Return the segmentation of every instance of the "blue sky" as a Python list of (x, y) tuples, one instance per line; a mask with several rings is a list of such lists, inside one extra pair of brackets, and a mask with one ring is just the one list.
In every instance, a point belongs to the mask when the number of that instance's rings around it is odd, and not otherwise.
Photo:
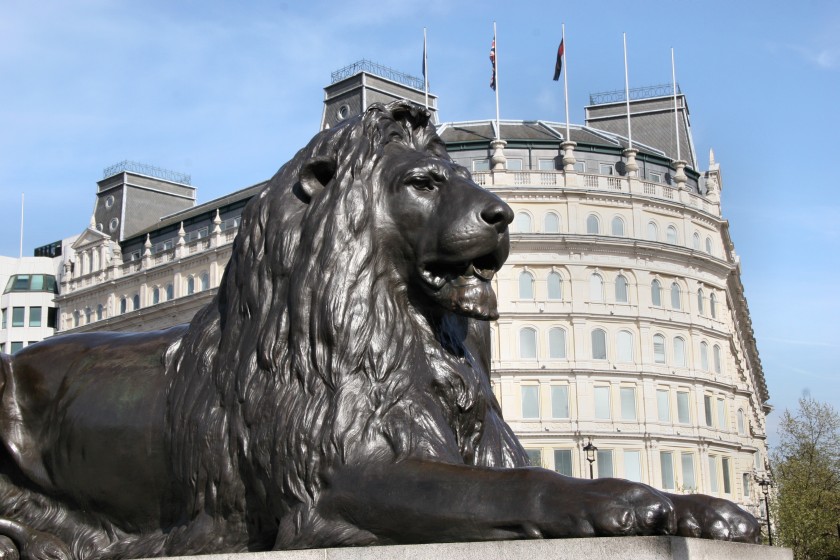
[(422, 28), (428, 27), (430, 80), (444, 121), (491, 118), (495, 113), (488, 58), (493, 20), (497, 20), (501, 118), (563, 120), (562, 85), (551, 81), (561, 21), (566, 22), (571, 121), (581, 122), (589, 93), (623, 88), (622, 32), (627, 32), (631, 88), (670, 81), (670, 47), (676, 49), (677, 79), (688, 99), (698, 157), (705, 167), (711, 146), (723, 170), (723, 206), (742, 265), (742, 277), (773, 405), (770, 425), (805, 392), (840, 409), (840, 296), (840, 205), (834, 171), (836, 134), (840, 125), (840, 2), (717, 1), (621, 2), (371, 1), (248, 2), (182, 1), (117, 2), (113, 1), (36, 2), (0, 0), (0, 200), (4, 211), (0, 226), (0, 255), (18, 255), (20, 192), (26, 193), (24, 252), (83, 230), (93, 209), (95, 185), (105, 167), (127, 158), (191, 174), (200, 203), (268, 178), (319, 129), (323, 95), (332, 71), (364, 57), (412, 74), (421, 74)]

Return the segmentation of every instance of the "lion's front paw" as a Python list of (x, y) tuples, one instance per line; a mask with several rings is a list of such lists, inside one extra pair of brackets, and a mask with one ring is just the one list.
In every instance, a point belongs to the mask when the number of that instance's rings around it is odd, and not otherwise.
[(25, 541), (20, 548), (20, 556), (22, 560), (72, 560), (72, 556), (66, 545), (59, 539), (47, 533), (31, 530)]
[(594, 527), (596, 535), (604, 536), (673, 534), (676, 529), (676, 520), (675, 509), (669, 498), (662, 493), (648, 486), (617, 479), (604, 479), (593, 482), (594, 495), (589, 496), (589, 503), (585, 506)]
[(749, 543), (759, 543), (761, 538), (761, 527), (756, 518), (735, 504), (729, 501), (700, 494), (696, 495), (669, 495), (675, 505), (677, 517), (677, 534), (681, 536), (735, 541)]

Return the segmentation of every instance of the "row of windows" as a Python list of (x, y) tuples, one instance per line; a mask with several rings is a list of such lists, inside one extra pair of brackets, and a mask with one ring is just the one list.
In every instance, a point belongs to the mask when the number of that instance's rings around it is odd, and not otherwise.
[[(698, 482), (697, 458), (695, 452), (672, 450), (662, 450), (658, 452), (661, 488), (666, 490), (697, 491), (699, 487)], [(604, 478), (620, 477), (635, 482), (653, 482), (644, 480), (642, 465), (643, 451), (627, 449), (618, 451), (611, 449), (598, 449), (593, 467), (593, 477)], [(706, 457), (709, 479), (708, 493), (729, 495), (733, 494), (732, 473), (732, 461), (730, 457), (711, 454)], [(568, 476), (573, 476), (573, 449), (552, 449), (553, 468), (556, 472)], [(530, 464), (539, 467), (552, 467), (544, 462), (542, 449), (526, 448)], [(741, 476), (743, 497), (751, 497), (751, 473), (745, 471)], [(619, 457), (621, 465), (616, 464)]]
[[(0, 328), (6, 329), (8, 325), (8, 316), (11, 315), (11, 327), (15, 328), (28, 326), (31, 327), (43, 327), (43, 307), (37, 306), (28, 308), (21, 306), (21, 307), (11, 307), (11, 314), (8, 313), (8, 308), (0, 309)], [(57, 312), (56, 308), (51, 307), (47, 307), (47, 328), (55, 328)]]
[[(619, 237), (625, 237), (627, 233), (626, 223), (623, 217), (616, 215), (611, 219), (608, 232), (602, 227), (601, 218), (595, 213), (587, 215), (586, 222), (586, 234), (598, 235), (607, 234)], [(525, 211), (520, 211), (516, 214), (511, 233), (533, 233), (533, 220), (531, 214)], [(561, 233), (561, 218), (556, 212), (549, 212), (544, 215), (543, 233)], [(710, 236), (705, 236), (705, 242), (701, 241), (701, 236), (699, 232), (694, 232), (692, 236), (692, 249), (700, 251), (703, 246), (706, 253), (713, 254), (713, 243)], [(660, 232), (659, 224), (655, 220), (651, 220), (646, 224), (645, 239), (649, 241), (663, 241)], [(673, 224), (668, 224), (665, 229), (664, 241), (669, 244), (678, 245), (679, 241), (678, 228)]]
[(58, 293), (55, 276), (43, 274), (21, 274), (17, 275), (12, 275), (9, 279), (6, 285), (3, 293), (18, 292), (41, 292)]
[[(542, 171), (556, 171), (562, 168), (562, 158), (538, 158), (537, 170)], [(490, 158), (472, 159), (472, 170), (476, 172), (490, 171)], [(524, 160), (521, 158), (511, 158), (506, 158), (505, 169), (509, 171), (522, 171)], [(598, 162), (597, 167), (598, 174), (605, 175), (616, 175), (616, 164), (612, 163)], [(661, 184), (668, 176), (665, 172), (659, 171), (647, 170), (647, 180)], [(587, 165), (586, 161), (576, 161), (574, 165), (574, 171), (577, 173), (587, 173)], [(589, 162), (589, 166), (594, 166), (595, 162)], [(670, 184), (670, 177), (668, 181)]]
[[(152, 256), (174, 249), (178, 241), (178, 237), (173, 237), (155, 243), (151, 249)], [(195, 230), (185, 233), (184, 240), (188, 244), (195, 241), (208, 238), (210, 233), (209, 225)], [(226, 219), (220, 223), (220, 230), (223, 232), (234, 229), (238, 229), (241, 222), (241, 215)], [(127, 254), (126, 259), (127, 262), (141, 260), (142, 252), (138, 250)]]
[[(615, 343), (611, 351), (615, 363), (634, 363), (634, 334), (626, 330), (619, 330), (615, 336)], [(536, 328), (528, 326), (519, 330), (519, 357), (523, 359), (538, 359), (538, 332)], [(566, 330), (561, 327), (553, 327), (548, 330), (548, 359), (567, 359), (567, 341)], [(596, 328), (591, 331), (591, 359), (596, 360), (608, 360), (607, 332), (603, 329)], [(686, 340), (679, 335), (672, 340), (669, 364), (680, 367), (688, 367), (686, 348)], [(669, 363), (664, 335), (658, 333), (653, 336), (653, 353), (654, 363), (661, 364)], [(709, 344), (702, 340), (699, 345), (699, 368), (704, 371), (710, 371)], [(723, 364), (721, 347), (715, 343), (712, 348), (712, 361), (714, 372), (718, 374), (722, 373)]]
[[(519, 274), (518, 285), (519, 300), (534, 300), (536, 283), (534, 275), (530, 271), (524, 270)], [(563, 300), (563, 278), (557, 271), (551, 271), (547, 277), (547, 300)], [(603, 276), (598, 272), (591, 274), (589, 284), (589, 301), (594, 302), (605, 302), (605, 284)], [(618, 274), (615, 279), (614, 286), (614, 302), (619, 303), (629, 303), (629, 281), (623, 274)], [(675, 310), (681, 310), (683, 306), (682, 299), (682, 288), (678, 282), (673, 281), (669, 287), (670, 307)], [(651, 283), (651, 304), (656, 307), (663, 307), (663, 290), (661, 280), (654, 278)], [(697, 292), (697, 310), (702, 315), (706, 315), (706, 297), (705, 292), (701, 286)], [(709, 294), (708, 303), (709, 312), (712, 318), (717, 318), (717, 295), (713, 292)]]
[[(8, 348), (3, 348), (4, 344), (0, 344), (0, 350), (8, 353), (9, 354), (14, 354), (22, 350), (25, 346), (24, 342), (20, 341), (13, 341), (8, 344)], [(30, 341), (26, 346), (36, 344), (37, 341)]]

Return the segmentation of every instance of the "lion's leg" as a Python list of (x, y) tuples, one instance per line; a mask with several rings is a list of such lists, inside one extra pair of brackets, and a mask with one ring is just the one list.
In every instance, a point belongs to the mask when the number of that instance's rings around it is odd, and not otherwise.
[(4, 518), (0, 518), (0, 535), (8, 538), (15, 546), (21, 560), (73, 560), (69, 549), (64, 542), (51, 534), (35, 530), (23, 524)]
[(761, 538), (761, 526), (753, 516), (733, 503), (728, 501), (701, 494), (683, 495), (667, 494), (668, 498), (674, 503), (678, 523), (677, 534), (681, 536), (707, 538), (721, 540), (731, 540), (750, 543), (759, 543)]

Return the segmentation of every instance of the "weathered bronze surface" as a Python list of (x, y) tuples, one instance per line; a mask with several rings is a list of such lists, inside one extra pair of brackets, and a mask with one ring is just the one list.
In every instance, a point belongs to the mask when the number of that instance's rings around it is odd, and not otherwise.
[(527, 466), (527, 455), (503, 418), (489, 383), (489, 325), (498, 313), (491, 279), (507, 258), (512, 210), (496, 196), (473, 183), (467, 170), (451, 161), (424, 108), (404, 101), (371, 108), (362, 116), (319, 134), (277, 173), (263, 193), (248, 204), (216, 299), (188, 325), (146, 334), (91, 333), (56, 337), (2, 359), (0, 427), (0, 556), (10, 558), (119, 558), (289, 548), (520, 538), (671, 534), (756, 542), (760, 531), (754, 518), (730, 502), (700, 495), (672, 495), (620, 479), (582, 480)]

